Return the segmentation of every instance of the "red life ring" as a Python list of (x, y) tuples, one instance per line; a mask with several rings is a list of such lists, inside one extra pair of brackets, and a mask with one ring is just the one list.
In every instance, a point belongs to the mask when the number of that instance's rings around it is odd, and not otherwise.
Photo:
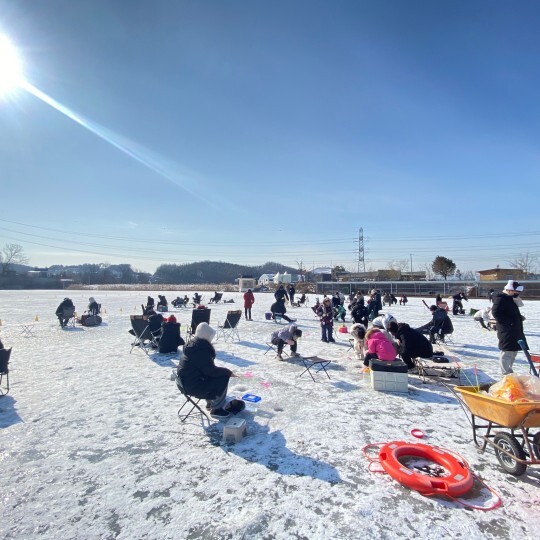
[[(467, 466), (453, 455), (439, 448), (421, 443), (410, 443), (402, 441), (393, 441), (382, 446), (379, 453), (379, 460), (385, 471), (400, 483), (427, 496), (436, 495), (444, 495), (452, 497), (458, 497), (468, 492), (473, 486), (474, 478)], [(449, 472), (448, 476), (440, 477), (434, 477), (426, 475), (408, 468), (400, 462), (400, 457), (411, 456), (421, 458), (436, 463)]]

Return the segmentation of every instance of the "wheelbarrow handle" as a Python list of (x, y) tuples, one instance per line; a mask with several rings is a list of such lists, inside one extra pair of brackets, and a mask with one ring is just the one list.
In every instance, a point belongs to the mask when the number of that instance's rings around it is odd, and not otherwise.
[(539, 377), (539, 374), (530, 356), (525, 340), (520, 339), (519, 341), (518, 339), (518, 345), (520, 346), (526, 357), (530, 367), (530, 370), (534, 376)]

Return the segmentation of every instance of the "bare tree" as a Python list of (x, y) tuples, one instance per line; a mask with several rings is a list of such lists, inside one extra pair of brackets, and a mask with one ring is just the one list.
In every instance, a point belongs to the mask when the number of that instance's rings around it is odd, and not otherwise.
[(302, 260), (296, 262), (298, 268), (298, 271), (300, 275), (304, 275), (304, 274), (306, 270), (304, 264)]
[(407, 270), (409, 266), (409, 261), (406, 259), (402, 259), (400, 260), (391, 260), (387, 265), (388, 269), (403, 272)]
[(537, 255), (533, 255), (529, 252), (524, 253), (520, 253), (515, 259), (508, 261), (512, 268), (520, 269), (526, 274), (532, 274), (536, 273), (539, 260)]
[(433, 272), (430, 264), (426, 263), (424, 266), (424, 268), (426, 275), (426, 280), (430, 281), (431, 280), (434, 278), (434, 274)]
[(30, 260), (24, 255), (24, 251), (22, 246), (18, 244), (6, 244), (2, 250), (2, 252), (0, 255), (0, 262), (3, 275), (8, 271), (10, 265), (15, 264), (27, 264)]

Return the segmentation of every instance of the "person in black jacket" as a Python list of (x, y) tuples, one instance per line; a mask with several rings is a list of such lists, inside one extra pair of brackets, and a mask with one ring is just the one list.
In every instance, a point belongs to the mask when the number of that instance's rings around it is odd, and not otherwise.
[(496, 327), (500, 352), (500, 364), (502, 376), (513, 373), (513, 364), (520, 347), (517, 340), (523, 340), (526, 342), (523, 331), (523, 320), (518, 305), (523, 304), (519, 298), (519, 293), (523, 291), (524, 287), (516, 281), (510, 280), (504, 288), (503, 292), (496, 295), (493, 302), (492, 314), (496, 321)]
[(180, 334), (180, 322), (179, 324), (173, 314), (162, 323), (162, 333), (159, 342), (159, 353), (176, 353), (179, 346), (184, 345), (185, 343)]
[(281, 284), (275, 292), (274, 295), (276, 301), (280, 301), (285, 302), (285, 300), (289, 301), (289, 297), (286, 290), (285, 289), (283, 284)]
[(64, 308), (74, 308), (75, 307), (71, 299), (65, 298), (58, 306), (55, 313), (59, 320), (60, 325), (62, 328), (66, 326), (69, 321), (69, 317), (67, 318), (64, 317)]
[(100, 309), (99, 305), (93, 297), (89, 297), (89, 303), (88, 308), (87, 310), (89, 315), (99, 315), (100, 311)]
[(433, 347), (429, 340), (417, 330), (413, 329), (406, 323), (398, 323), (392, 320), (388, 325), (387, 329), (394, 337), (398, 348), (398, 352), (402, 359), (409, 369), (416, 367), (412, 358), (431, 358), (433, 355)]
[(155, 301), (153, 297), (149, 296), (147, 298), (147, 302), (146, 306), (147, 310), (149, 308), (153, 308), (155, 303)]
[(271, 305), (270, 310), (272, 313), (272, 319), (275, 319), (275, 315), (277, 314), (281, 314), (281, 317), (286, 321), (290, 323), (296, 321), (296, 319), (291, 319), (287, 316), (285, 314), (287, 310), (286, 311), (284, 300), (276, 300), (276, 302), (275, 302)]
[(367, 329), (368, 323), (368, 310), (366, 306), (365, 308), (364, 300), (363, 296), (359, 297), (356, 303), (352, 309), (351, 314), (354, 323), (363, 324)]
[(230, 415), (225, 406), (229, 379), (236, 376), (232, 371), (224, 367), (219, 367), (215, 365), (216, 352), (211, 343), (216, 331), (205, 322), (201, 322), (197, 327), (195, 334), (195, 338), (186, 345), (183, 356), (180, 361), (177, 373), (187, 394), (194, 397), (207, 400), (207, 405), (212, 416), (218, 418), (226, 418)]
[(424, 325), (416, 329), (418, 331), (424, 334), (429, 333), (431, 342), (432, 344), (436, 342), (435, 338), (436, 334), (440, 339), (444, 341), (444, 336), (447, 334), (452, 334), (454, 329), (452, 322), (445, 309), (433, 305), (429, 307), (432, 314), (432, 320)]
[(292, 283), (288, 285), (287, 289), (291, 306), (294, 302), (294, 298), (296, 291), (296, 290), (293, 283), (292, 285)]
[[(162, 329), (161, 329), (164, 318), (160, 313), (156, 313), (152, 308), (147, 314), (148, 316), (148, 324), (153, 337), (156, 342), (160, 342), (159, 341), (161, 337)], [(153, 348), (157, 348), (153, 343), (152, 346)]]

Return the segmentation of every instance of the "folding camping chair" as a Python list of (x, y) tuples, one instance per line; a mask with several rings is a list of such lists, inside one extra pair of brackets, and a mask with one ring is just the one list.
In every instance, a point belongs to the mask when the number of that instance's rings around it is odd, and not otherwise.
[(135, 347), (140, 347), (148, 356), (149, 352), (148, 349), (153, 347), (157, 348), (158, 344), (150, 329), (147, 317), (143, 315), (131, 315), (130, 318), (132, 329), (132, 334), (136, 337), (131, 346), (130, 354)]
[(331, 360), (323, 359), (317, 356), (312, 356), (308, 357), (299, 357), (305, 368), (303, 372), (298, 376), (300, 377), (307, 372), (311, 377), (314, 383), (316, 380), (313, 375), (313, 372), (318, 373), (322, 370), (327, 375), (328, 379), (331, 379), (326, 369), (331, 362)]
[(210, 319), (211, 309), (207, 308), (202, 309), (192, 309), (192, 315), (191, 324), (188, 330), (188, 341), (195, 333), (196, 329), (198, 325), (202, 322), (210, 323)]
[(209, 303), (214, 303), (216, 304), (220, 302), (223, 296), (223, 293), (218, 293), (216, 292), (214, 296), (209, 300)]
[[(186, 400), (180, 408), (177, 413), (182, 423), (186, 421), (189, 416), (196, 410), (203, 416), (201, 418), (204, 423), (204, 416), (210, 425), (210, 418), (206, 413), (199, 405), (201, 398), (195, 398), (187, 394), (183, 386), (180, 378), (175, 374), (175, 379), (177, 387)], [(191, 405), (191, 408), (188, 413), (184, 416), (181, 415), (181, 412), (187, 404), (187, 406)]]
[(231, 311), (228, 311), (227, 316), (224, 323), (221, 326), (218, 322), (218, 328), (216, 338), (217, 341), (220, 337), (223, 337), (226, 343), (229, 338), (234, 342), (235, 335), (239, 342), (240, 341), (240, 337), (238, 333), (237, 327), (242, 315), (242, 310), (235, 310)]
[[(268, 342), (266, 342), (267, 348), (268, 347), (264, 354), (265, 355), (272, 350), (273, 351), (277, 354), (276, 355), (278, 354), (277, 346), (275, 345), (270, 341)], [(284, 349), (282, 352), (282, 355), (289, 357), (289, 353), (288, 355)]]
[[(9, 392), (9, 361), (12, 349), (0, 349), (0, 397), (7, 395)], [(5, 377), (5, 385), (3, 383)]]

